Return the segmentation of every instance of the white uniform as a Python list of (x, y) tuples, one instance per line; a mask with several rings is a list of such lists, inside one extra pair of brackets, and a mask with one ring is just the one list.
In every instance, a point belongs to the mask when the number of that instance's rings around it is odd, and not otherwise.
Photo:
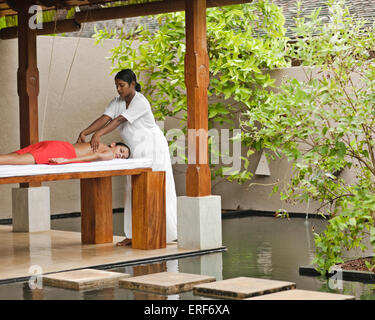
[[(126, 109), (126, 103), (120, 96), (113, 99), (107, 108), (104, 113), (113, 119), (121, 115), (128, 120), (120, 125), (119, 129), (123, 140), (129, 147), (131, 151), (131, 158), (153, 158), (152, 171), (166, 171), (166, 232), (167, 242), (177, 239), (177, 201), (175, 187), (168, 145), (167, 141), (162, 132), (156, 123), (151, 108), (150, 104), (143, 94), (137, 92)], [(124, 216), (124, 227), (126, 238), (132, 238), (131, 215), (131, 176), (126, 176)]]

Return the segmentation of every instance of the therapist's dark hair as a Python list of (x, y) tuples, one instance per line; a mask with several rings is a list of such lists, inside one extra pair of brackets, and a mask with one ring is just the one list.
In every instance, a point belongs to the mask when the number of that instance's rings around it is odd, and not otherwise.
[(135, 90), (138, 92), (142, 91), (141, 90), (141, 86), (137, 81), (137, 79), (135, 73), (130, 69), (124, 69), (122, 70), (116, 74), (115, 79), (123, 80), (124, 81), (131, 85), (132, 82), (135, 81)]

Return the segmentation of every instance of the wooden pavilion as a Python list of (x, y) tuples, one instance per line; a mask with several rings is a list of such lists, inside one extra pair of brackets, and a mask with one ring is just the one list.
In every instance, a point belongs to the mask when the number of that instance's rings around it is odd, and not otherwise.
[[(177, 210), (182, 227), (179, 232), (179, 247), (199, 247), (204, 249), (221, 246), (221, 197), (211, 195), (211, 176), (208, 161), (208, 106), (209, 64), (206, 36), (206, 7), (220, 6), (252, 2), (248, 0), (140, 0), (130, 1), (86, 0), (0, 0), (0, 16), (18, 15), (18, 26), (0, 29), (0, 39), (18, 38), (18, 57), (17, 88), (19, 99), (20, 129), (20, 148), (39, 142), (38, 127), (38, 110), (39, 76), (37, 61), (37, 35), (78, 31), (83, 23), (180, 11), (185, 11), (186, 28), (185, 80), (187, 91), (187, 128), (191, 130), (188, 136), (188, 151), (194, 150), (193, 157), (189, 154), (189, 161), (186, 174), (186, 197), (181, 197), (181, 210)], [(81, 206), (82, 216), (89, 217), (82, 220), (82, 243), (95, 243), (112, 242), (111, 215), (111, 200), (108, 192), (104, 192), (103, 182), (107, 191), (111, 188), (110, 177), (106, 178), (101, 177), (98, 181), (92, 179), (87, 183), (81, 180)], [(35, 4), (44, 11), (76, 8), (74, 16), (36, 26), (35, 13)], [(146, 206), (148, 214), (152, 216), (152, 205), (144, 205), (153, 199), (149, 192), (154, 192), (144, 183), (142, 188), (134, 188), (145, 195), (139, 205), (140, 209)], [(36, 179), (14, 180), (14, 183), (20, 183), (21, 190), (31, 187), (40, 187), (45, 176)], [(137, 247), (150, 249), (156, 247), (164, 247), (164, 243), (151, 245), (141, 237)], [(145, 230), (152, 233), (146, 220), (140, 219), (139, 227), (135, 227), (133, 218), (133, 230)], [(199, 224), (205, 220), (205, 226), (200, 225), (193, 229), (198, 230), (199, 234), (189, 232), (193, 224)], [(91, 196), (97, 193), (106, 195), (105, 200)], [(108, 225), (104, 237), (101, 225)], [(160, 217), (165, 212), (160, 201)], [(93, 236), (99, 234), (100, 241)], [(192, 213), (193, 206), (197, 209)], [(89, 235), (88, 241), (84, 235)], [(186, 215), (184, 208), (188, 210)], [(140, 235), (145, 233), (136, 232)]]
[[(18, 37), (18, 52), (19, 66), (17, 74), (20, 116), (20, 148), (39, 141), (38, 132), (38, 109), (39, 75), (37, 61), (37, 50), (36, 39), (37, 35), (68, 32), (79, 30), (82, 23), (89, 22), (123, 18), (158, 14), (185, 10), (186, 18), (186, 46), (185, 69), (185, 81), (187, 89), (188, 119), (188, 129), (208, 131), (208, 111), (207, 90), (209, 83), (209, 64), (206, 43), (206, 8), (251, 2), (251, 0), (153, 0), (123, 1), (124, 5), (113, 7), (100, 6), (115, 2), (110, 0), (0, 0), (0, 17), (7, 15), (18, 15), (18, 27), (3, 28), (0, 32), (0, 39), (9, 39)], [(196, 164), (189, 164), (186, 175), (186, 195), (192, 197), (211, 195), (211, 185), (210, 172), (206, 155), (208, 148), (204, 146), (198, 146), (201, 140), (196, 136)], [(29, 12), (29, 8), (34, 5), (39, 5), (44, 10), (70, 9), (74, 7), (80, 7), (84, 9), (76, 12), (73, 18), (60, 20), (56, 22), (43, 23), (43, 29), (33, 29), (29, 28), (29, 21), (36, 12)], [(41, 183), (21, 184), (21, 187), (37, 186)], [(201, 155), (202, 149), (205, 154)], [(139, 4), (128, 4), (135, 2)]]

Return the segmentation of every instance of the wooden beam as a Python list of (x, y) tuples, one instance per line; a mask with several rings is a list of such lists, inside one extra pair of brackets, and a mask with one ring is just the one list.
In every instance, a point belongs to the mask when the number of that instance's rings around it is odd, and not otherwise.
[(55, 3), (55, 7), (58, 8), (62, 8), (69, 9), (69, 5), (68, 7), (65, 6), (67, 5), (65, 5), (63, 0), (56, 0)]
[[(131, 5), (96, 9), (79, 12), (76, 14), (74, 19), (79, 23), (91, 22), (107, 20), (118, 19), (159, 14), (172, 12), (185, 11), (185, 0), (166, 0), (164, 1), (154, 2), (142, 4)], [(207, 7), (213, 7), (247, 3), (252, 2), (252, 0), (207, 0)]]
[(167, 0), (165, 1), (155, 2), (142, 4), (130, 5), (96, 9), (89, 10), (76, 13), (74, 19), (79, 23), (100, 21), (125, 18), (159, 14), (169, 12), (183, 11), (185, 6), (184, 5), (184, 0)]
[(9, 15), (14, 15), (17, 13), (13, 11), (14, 10), (8, 9), (0, 9), (0, 17), (1, 17)]
[(38, 4), (42, 5), (46, 7), (54, 7), (56, 6), (56, 2), (58, 1), (52, 0), (38, 0)]
[(19, 7), (16, 1), (14, 0), (8, 0), (4, 1), (6, 2), (10, 9), (15, 10), (13, 11), (18, 11), (19, 9)]
[(61, 1), (59, 0), (58, 1), (54, 0), (36, 0), (32, 1), (26, 0), (27, 1), (21, 0), (7, 0), (5, 1), (9, 7), (10, 8), (17, 12), (22, 9), (25, 4), (29, 7), (33, 5), (38, 5), (42, 7), (43, 7), (43, 9), (49, 10), (54, 7), (56, 7), (56, 2), (61, 3)]
[(206, 27), (206, 0), (186, 0), (185, 20), (186, 22), (186, 44), (185, 67), (185, 80), (187, 91), (187, 109), (188, 113), (187, 117), (188, 135), (188, 166), (186, 176), (186, 195), (192, 197), (211, 195), (211, 175), (208, 160), (208, 99), (209, 71), (209, 62), (207, 50)]
[[(17, 76), (17, 83), (19, 99), (20, 123), (20, 149), (32, 144), (39, 142), (38, 127), (38, 105), (39, 83), (39, 72), (37, 66), (36, 30), (30, 29), (29, 26), (29, 20), (31, 16), (28, 11), (31, 4), (32, 5), (31, 1), (25, 1), (19, 9), (18, 14), (18, 32), (19, 36), (18, 41), (18, 50), (19, 66)], [(29, 184), (21, 184), (21, 187), (34, 186), (32, 187), (40, 186), (40, 183), (31, 183)]]

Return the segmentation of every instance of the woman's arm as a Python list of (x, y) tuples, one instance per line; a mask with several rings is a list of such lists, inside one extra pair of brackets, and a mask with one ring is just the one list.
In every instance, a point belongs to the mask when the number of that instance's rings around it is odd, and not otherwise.
[(84, 143), (85, 141), (86, 136), (104, 127), (111, 119), (112, 118), (107, 115), (103, 115), (97, 119), (88, 127), (82, 131), (79, 135), (78, 140), (77, 138), (77, 143)]
[(111, 132), (124, 122), (127, 121), (126, 118), (120, 115), (109, 122), (107, 125), (100, 129), (96, 131), (96, 132), (92, 137), (90, 143), (93, 152), (95, 152), (98, 150), (101, 136), (105, 135)]
[(112, 160), (114, 157), (112, 151), (108, 150), (99, 153), (95, 153), (71, 159), (59, 158), (53, 158), (49, 159), (49, 163), (64, 164), (64, 163), (77, 162), (88, 162), (99, 161)]

